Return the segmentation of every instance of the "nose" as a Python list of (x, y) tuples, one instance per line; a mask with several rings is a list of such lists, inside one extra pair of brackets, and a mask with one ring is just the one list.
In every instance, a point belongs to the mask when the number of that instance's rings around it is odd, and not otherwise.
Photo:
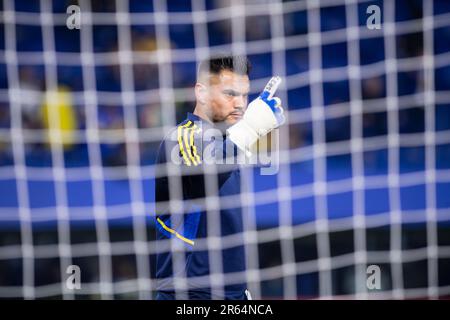
[(235, 97), (235, 108), (238, 109), (242, 110), (245, 109), (246, 105), (246, 97), (243, 95), (239, 95)]

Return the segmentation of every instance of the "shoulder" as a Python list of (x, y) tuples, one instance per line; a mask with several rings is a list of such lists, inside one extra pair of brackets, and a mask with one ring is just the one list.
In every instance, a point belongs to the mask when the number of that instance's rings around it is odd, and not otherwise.
[(193, 165), (195, 166), (201, 163), (201, 161), (198, 148), (199, 148), (201, 144), (200, 133), (201, 129), (198, 124), (191, 120), (187, 119), (177, 125), (176, 132), (176, 142), (180, 152), (183, 161), (187, 166)]
[(189, 119), (186, 119), (181, 122), (167, 134), (162, 142), (161, 142), (158, 153), (158, 162), (163, 162), (167, 149), (176, 151), (183, 163), (189, 166), (193, 165), (197, 165), (201, 163), (200, 153), (201, 143), (201, 125)]
[(177, 125), (176, 130), (179, 131), (179, 130), (184, 131), (189, 131), (189, 132), (193, 131), (194, 133), (198, 133), (201, 129), (201, 123), (198, 121), (191, 120), (189, 119), (185, 119)]

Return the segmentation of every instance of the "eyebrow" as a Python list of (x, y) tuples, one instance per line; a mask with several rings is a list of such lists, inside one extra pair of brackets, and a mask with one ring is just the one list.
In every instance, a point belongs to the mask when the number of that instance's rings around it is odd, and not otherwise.
[(241, 93), (235, 90), (231, 89), (224, 89), (222, 92), (226, 94), (228, 94), (234, 96), (245, 95), (243, 96), (248, 95), (248, 92), (244, 93)]

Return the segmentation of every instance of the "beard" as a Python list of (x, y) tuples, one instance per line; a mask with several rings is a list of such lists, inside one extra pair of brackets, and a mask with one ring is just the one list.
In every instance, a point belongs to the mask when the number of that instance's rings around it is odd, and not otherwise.
[(232, 123), (228, 123), (225, 118), (225, 120), (214, 122), (214, 127), (219, 130), (223, 133), (225, 134), (226, 130), (232, 125)]
[(224, 116), (216, 116), (213, 120), (215, 127), (216, 127), (221, 130), (224, 131), (242, 119), (242, 116), (236, 115), (234, 110), (233, 112), (228, 114)]

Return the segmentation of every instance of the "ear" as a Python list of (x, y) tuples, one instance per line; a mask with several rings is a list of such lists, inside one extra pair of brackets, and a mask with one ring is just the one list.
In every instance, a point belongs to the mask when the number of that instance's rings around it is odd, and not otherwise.
[(208, 94), (206, 86), (204, 84), (197, 82), (195, 86), (195, 91), (196, 99), (199, 104), (203, 105), (207, 103), (207, 100)]

